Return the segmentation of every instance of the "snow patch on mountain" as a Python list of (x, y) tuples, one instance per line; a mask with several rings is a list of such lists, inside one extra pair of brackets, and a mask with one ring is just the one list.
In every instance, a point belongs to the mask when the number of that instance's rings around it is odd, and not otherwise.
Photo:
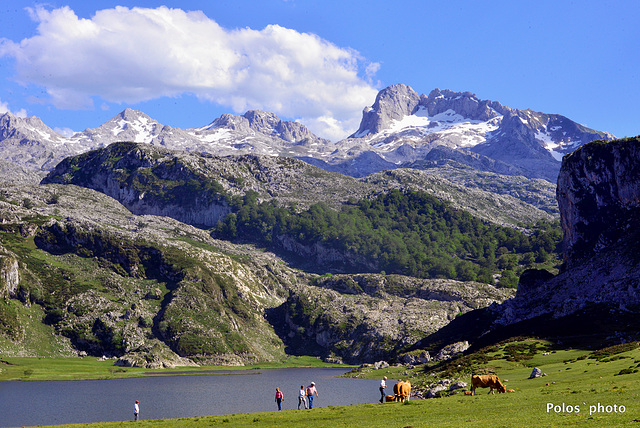
[(466, 118), (452, 109), (430, 116), (425, 106), (418, 106), (417, 110), (412, 114), (397, 120), (391, 120), (388, 128), (376, 134), (369, 134), (363, 139), (371, 146), (384, 152), (393, 150), (407, 143), (419, 144), (429, 137), (440, 139), (442, 144), (452, 148), (469, 148), (486, 141), (488, 134), (498, 129), (503, 116), (497, 116), (487, 120), (477, 120)]
[(540, 130), (535, 134), (535, 138), (543, 143), (545, 149), (549, 151), (555, 160), (562, 161), (563, 155), (565, 154), (557, 150), (562, 148), (562, 144), (558, 142), (554, 141), (550, 133), (546, 129)]

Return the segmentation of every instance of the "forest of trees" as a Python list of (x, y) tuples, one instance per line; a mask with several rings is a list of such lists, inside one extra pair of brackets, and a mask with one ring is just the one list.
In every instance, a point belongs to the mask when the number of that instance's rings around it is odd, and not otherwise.
[(556, 258), (562, 238), (562, 233), (558, 224), (542, 222), (528, 228), (534, 232), (527, 234), (512, 228), (502, 227), (480, 220), (467, 212), (453, 209), (446, 203), (424, 192), (403, 192), (394, 190), (374, 198), (343, 205), (340, 210), (335, 210), (322, 203), (314, 204), (307, 210), (298, 212), (295, 207), (280, 207), (273, 201), (259, 203), (257, 194), (251, 192), (233, 202), (234, 213), (228, 215), (214, 231), (219, 238), (238, 239), (255, 242), (277, 251), (284, 236), (306, 245), (320, 243), (324, 247), (344, 252), (347, 265), (342, 267), (347, 271), (375, 270), (424, 278), (450, 278), (465, 281), (477, 281), (494, 284), (493, 274), (501, 274), (499, 286), (516, 288), (519, 274), (526, 267), (535, 263), (543, 263)]

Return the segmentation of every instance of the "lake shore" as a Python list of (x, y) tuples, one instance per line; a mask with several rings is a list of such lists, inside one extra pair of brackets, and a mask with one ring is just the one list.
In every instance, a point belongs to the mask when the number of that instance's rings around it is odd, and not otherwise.
[[(482, 364), (483, 368), (496, 372), (513, 393), (491, 395), (480, 389), (475, 396), (466, 396), (461, 392), (437, 399), (413, 400), (408, 404), (394, 403), (379, 403), (321, 406), (312, 410), (291, 410), (189, 417), (170, 419), (93, 423), (56, 426), (81, 428), (112, 427), (125, 427), (135, 423), (139, 427), (198, 427), (213, 426), (236, 427), (310, 426), (355, 427), (458, 426), (463, 425), (480, 426), (490, 422), (502, 426), (535, 426), (546, 427), (569, 426), (619, 426), (640, 421), (640, 381), (635, 373), (640, 366), (640, 349), (636, 346), (619, 353), (571, 349), (546, 352), (537, 352), (524, 361), (511, 361), (504, 355), (506, 344), (490, 352), (490, 359)], [(547, 376), (529, 379), (533, 367), (539, 367)], [(392, 367), (366, 377), (378, 377)], [(411, 378), (412, 383), (417, 383), (419, 378)]]
[(277, 362), (267, 362), (243, 366), (211, 366), (189, 367), (182, 366), (168, 369), (151, 369), (136, 367), (120, 367), (114, 365), (115, 360), (90, 357), (53, 358), (49, 357), (0, 357), (0, 381), (43, 381), (66, 380), (93, 380), (116, 379), (164, 375), (210, 375), (223, 374), (230, 371), (234, 372), (267, 369), (296, 368), (342, 368), (349, 369), (356, 366), (326, 363), (315, 357), (307, 356), (291, 356), (285, 360)]

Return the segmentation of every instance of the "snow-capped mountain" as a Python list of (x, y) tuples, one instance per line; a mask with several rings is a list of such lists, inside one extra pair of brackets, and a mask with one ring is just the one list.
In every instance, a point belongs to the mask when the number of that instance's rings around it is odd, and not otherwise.
[(0, 115), (0, 159), (33, 170), (50, 170), (64, 157), (80, 153), (69, 140), (46, 125), (37, 117), (20, 118), (8, 112)]
[(315, 136), (310, 130), (300, 123), (291, 121), (283, 121), (275, 114), (258, 110), (251, 110), (242, 115), (224, 114), (205, 127), (184, 130), (192, 137), (202, 142), (203, 145), (200, 150), (212, 152), (216, 154), (242, 154), (249, 153), (286, 156), (290, 157), (303, 156), (315, 156), (330, 152), (333, 148), (333, 142)]
[(419, 95), (409, 86), (398, 84), (381, 90), (372, 106), (365, 108), (359, 129), (348, 138), (336, 143), (317, 137), (299, 122), (284, 121), (272, 113), (256, 110), (249, 111), (242, 115), (224, 114), (207, 125), (198, 128), (180, 129), (161, 124), (140, 111), (127, 109), (97, 128), (87, 129), (67, 138), (51, 130), (38, 117), (18, 118), (9, 113), (0, 116), (0, 158), (36, 170), (51, 170), (62, 158), (121, 141), (141, 142), (179, 150), (207, 152), (216, 155), (251, 154), (296, 157), (326, 169), (358, 177), (382, 170), (404, 167), (427, 168), (438, 162), (450, 161), (497, 173), (547, 179), (555, 183), (562, 155), (593, 139), (614, 139), (613, 135), (589, 129), (560, 115), (513, 109), (494, 101), (481, 100), (471, 93), (435, 89), (428, 95)]
[[(142, 112), (131, 109), (127, 109), (96, 129), (88, 129), (73, 136), (70, 140), (86, 146), (99, 147), (120, 141), (142, 142), (178, 150), (210, 152), (217, 155), (244, 154), (248, 153), (272, 155), (292, 156), (314, 152), (313, 147), (320, 148), (331, 143), (314, 135), (300, 123), (280, 120), (275, 114), (256, 110), (249, 111), (242, 115), (225, 114), (208, 125), (198, 128), (181, 129), (163, 125)], [(302, 151), (297, 147), (303, 147)]]
[(208, 125), (199, 128), (183, 129), (161, 124), (141, 111), (126, 109), (113, 118), (96, 128), (87, 129), (67, 138), (50, 129), (38, 117), (19, 118), (10, 113), (0, 116), (0, 160), (8, 160), (32, 169), (49, 170), (66, 157), (122, 141), (141, 142), (178, 150), (209, 152), (218, 155), (243, 154), (258, 154), (293, 157), (323, 154), (334, 149), (333, 143), (316, 136), (300, 123), (280, 120), (275, 114), (256, 110), (250, 111), (241, 116), (225, 114)]
[(339, 150), (329, 159), (324, 159), (328, 164), (337, 165), (368, 151), (373, 151), (386, 161), (401, 165), (426, 159), (433, 148), (443, 146), (458, 152), (454, 155), (460, 160), (462, 154), (469, 156), (470, 152), (512, 165), (528, 177), (545, 178), (554, 182), (563, 155), (571, 152), (581, 145), (596, 139), (614, 139), (613, 134), (591, 130), (560, 115), (513, 109), (495, 101), (481, 100), (471, 93), (435, 89), (428, 95), (419, 95), (409, 86), (397, 84), (380, 91), (373, 105), (364, 109), (363, 116), (359, 129), (347, 139), (337, 143)]

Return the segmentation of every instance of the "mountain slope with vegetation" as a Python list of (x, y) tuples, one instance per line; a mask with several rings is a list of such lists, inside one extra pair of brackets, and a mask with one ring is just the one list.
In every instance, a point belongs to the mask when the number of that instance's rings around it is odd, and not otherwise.
[(516, 287), (516, 277), (513, 272), (519, 266), (550, 261), (549, 254), (556, 252), (562, 237), (557, 226), (540, 223), (531, 236), (517, 230), (488, 224), (463, 211), (454, 210), (447, 204), (423, 192), (402, 192), (393, 190), (371, 199), (365, 199), (336, 211), (323, 204), (314, 204), (307, 210), (299, 213), (271, 202), (257, 203), (257, 196), (249, 194), (232, 206), (232, 211), (216, 228), (217, 236), (230, 239), (238, 237), (265, 245), (275, 250), (285, 250), (310, 262), (318, 268), (342, 271), (382, 271), (424, 278), (445, 278), (494, 283), (493, 275), (502, 270), (501, 286)]
[[(274, 254), (253, 247), (212, 239), (208, 232), (165, 217), (133, 214), (113, 199), (95, 191), (71, 185), (6, 185), (0, 196), (0, 351), (3, 355), (44, 356), (97, 355), (117, 358), (117, 364), (156, 367), (203, 363), (230, 364), (282, 360), (288, 353), (306, 353), (339, 361), (364, 362), (390, 357), (399, 347), (428, 335), (461, 313), (513, 296), (513, 292), (485, 285), (450, 281), (445, 286), (436, 280), (371, 275), (378, 280), (396, 284), (391, 289), (358, 297), (338, 283), (292, 268)], [(320, 318), (293, 308), (295, 301), (323, 301), (326, 311)], [(362, 343), (383, 340), (388, 346), (372, 349), (362, 348)]]
[[(378, 174), (359, 180), (341, 174), (328, 172), (295, 159), (266, 156), (214, 156), (206, 154), (169, 150), (145, 144), (129, 143), (114, 143), (108, 147), (65, 159), (41, 182), (46, 183), (74, 184), (100, 191), (118, 200), (134, 213), (165, 215), (190, 224), (209, 227), (213, 226), (228, 213), (231, 198), (244, 195), (250, 191), (256, 192), (259, 201), (272, 200), (283, 206), (294, 206), (304, 210), (314, 203), (322, 202), (332, 207), (338, 207), (347, 201), (368, 198), (391, 189), (422, 190), (449, 201), (457, 207), (493, 223), (512, 225), (553, 219), (550, 214), (517, 197), (527, 198), (533, 192), (526, 190), (526, 183), (510, 185), (508, 180), (502, 187), (514, 189), (514, 195), (490, 193), (479, 189), (466, 189), (447, 180), (422, 171), (392, 171)], [(545, 207), (550, 205), (548, 191), (542, 193)]]

